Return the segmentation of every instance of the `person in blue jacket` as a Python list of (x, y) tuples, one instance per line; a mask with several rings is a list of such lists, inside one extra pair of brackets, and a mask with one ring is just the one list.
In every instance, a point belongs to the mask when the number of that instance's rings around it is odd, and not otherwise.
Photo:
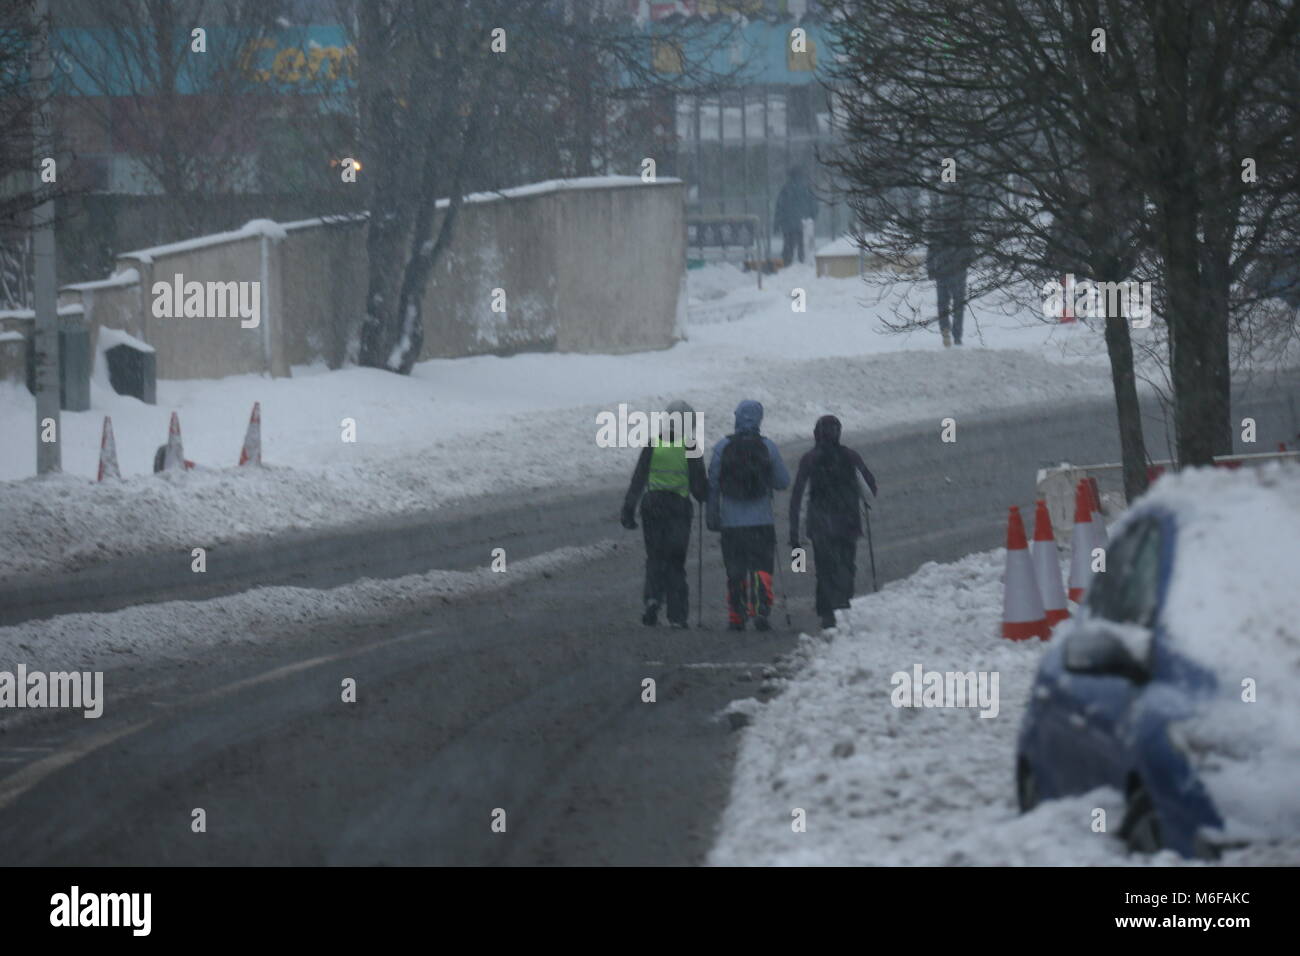
[(768, 630), (774, 598), (772, 583), (775, 555), (775, 519), (772, 503), (772, 491), (788, 488), (791, 478), (775, 443), (759, 434), (764, 410), (758, 401), (744, 400), (735, 409), (735, 432), (719, 441), (713, 449), (708, 475), (707, 527), (712, 531), (719, 531), (727, 580), (728, 629), (742, 632), (751, 616), (758, 630)]

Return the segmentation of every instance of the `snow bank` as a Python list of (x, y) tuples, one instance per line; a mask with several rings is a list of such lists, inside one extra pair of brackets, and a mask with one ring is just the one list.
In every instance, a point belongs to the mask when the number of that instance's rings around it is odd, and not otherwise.
[(302, 634), (317, 628), (361, 625), (414, 612), (441, 600), (498, 590), (607, 556), (620, 545), (612, 540), (581, 548), (564, 548), (510, 563), (506, 572), (492, 572), (486, 567), (471, 572), (435, 571), (386, 580), (365, 579), (336, 589), (322, 590), (282, 586), (261, 588), (200, 602), (171, 602), (139, 606), (108, 613), (75, 614), (0, 628), (0, 660), (25, 663), (31, 669), (111, 670), (116, 667), (169, 660), (188, 661), (197, 652), (225, 646), (269, 641), (286, 634)]
[[(797, 653), (803, 666), (773, 700), (734, 702), (732, 709), (748, 714), (730, 798), (710, 862), (719, 865), (1166, 865), (1186, 863), (1169, 850), (1148, 858), (1127, 856), (1113, 832), (1123, 814), (1123, 798), (1110, 788), (1043, 804), (1024, 816), (1016, 810), (1013, 777), (1016, 737), (1044, 643), (1000, 640), (1001, 580), (1006, 551), (997, 549), (943, 565), (928, 563), (908, 579), (885, 586), (879, 594), (856, 599), (831, 640), (803, 635)], [(980, 717), (978, 708), (898, 708), (891, 703), (894, 673), (910, 674), (918, 663), (925, 671), (997, 673), (1000, 705), (996, 717)], [(1224, 864), (1300, 862), (1300, 841), (1285, 847), (1255, 847), (1226, 854)], [(1105, 808), (1112, 833), (1094, 833), (1090, 827), (1094, 808)], [(793, 832), (794, 808), (806, 811), (806, 832)]]

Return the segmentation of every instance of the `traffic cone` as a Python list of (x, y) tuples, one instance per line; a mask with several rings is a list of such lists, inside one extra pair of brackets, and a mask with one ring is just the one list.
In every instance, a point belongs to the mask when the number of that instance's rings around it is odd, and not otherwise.
[(262, 462), (261, 454), (260, 413), (260, 403), (255, 401), (240, 456), (239, 465), (253, 464), (260, 466)]
[(1033, 542), (1031, 550), (1036, 582), (1045, 610), (1045, 619), (1050, 627), (1069, 617), (1066, 595), (1062, 582), (1060, 565), (1049, 513), (1044, 499), (1038, 499), (1036, 506)]
[(1035, 636), (1045, 640), (1050, 633), (1027, 545), (1025, 531), (1018, 507), (1012, 506), (1009, 511), (1006, 560), (1004, 580), (1004, 605), (1002, 637), (1013, 640), (1024, 640)]
[(1076, 503), (1074, 525), (1071, 541), (1071, 560), (1068, 587), (1068, 597), (1077, 603), (1082, 600), (1090, 582), (1091, 574), (1091, 553), (1095, 543), (1095, 533), (1093, 528), (1090, 490), (1085, 479), (1081, 479), (1076, 488)]
[(111, 424), (111, 418), (106, 416), (104, 420), (101, 441), (101, 451), (99, 461), (97, 481), (102, 482), (107, 477), (121, 479), (117, 458), (114, 437)]
[(173, 411), (171, 415), (168, 438), (164, 460), (163, 470), (183, 470), (187, 467), (191, 467), (184, 458), (179, 420), (177, 413)]

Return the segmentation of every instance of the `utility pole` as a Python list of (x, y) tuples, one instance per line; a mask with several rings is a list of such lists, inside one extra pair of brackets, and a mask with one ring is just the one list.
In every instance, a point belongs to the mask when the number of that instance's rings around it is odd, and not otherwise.
[[(60, 419), (60, 346), (58, 330), (54, 219), (54, 203), (50, 197), (35, 206), (33, 214), (35, 383), (36, 395), (36, 461), (38, 476), (61, 472)], [(44, 160), (53, 156), (51, 84), (53, 69), (50, 47), (49, 0), (33, 0), (34, 30), (30, 56), (30, 73), (32, 90), (33, 178), (36, 191), (46, 189), (39, 172)]]

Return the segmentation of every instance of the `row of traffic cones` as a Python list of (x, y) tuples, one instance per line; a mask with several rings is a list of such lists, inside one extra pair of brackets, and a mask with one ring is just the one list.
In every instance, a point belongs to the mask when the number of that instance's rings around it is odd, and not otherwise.
[[(172, 411), (167, 442), (162, 451), (163, 458), (161, 470), (179, 470), (192, 469), (195, 464), (184, 457), (178, 413)], [(262, 465), (260, 403), (255, 401), (240, 456), (239, 465)], [(121, 478), (110, 417), (106, 415), (103, 427), (97, 481), (101, 482), (108, 478)]]
[(1034, 637), (1047, 640), (1056, 624), (1070, 616), (1067, 601), (1081, 602), (1085, 594), (1092, 574), (1094, 549), (1106, 549), (1107, 536), (1100, 509), (1100, 498), (1095, 479), (1081, 479), (1076, 488), (1075, 520), (1071, 542), (1071, 562), (1067, 589), (1063, 585), (1053, 529), (1045, 500), (1037, 499), (1032, 551), (1029, 546), (1019, 508), (1013, 505), (1009, 510), (1004, 590), (1003, 638), (1022, 641)]

